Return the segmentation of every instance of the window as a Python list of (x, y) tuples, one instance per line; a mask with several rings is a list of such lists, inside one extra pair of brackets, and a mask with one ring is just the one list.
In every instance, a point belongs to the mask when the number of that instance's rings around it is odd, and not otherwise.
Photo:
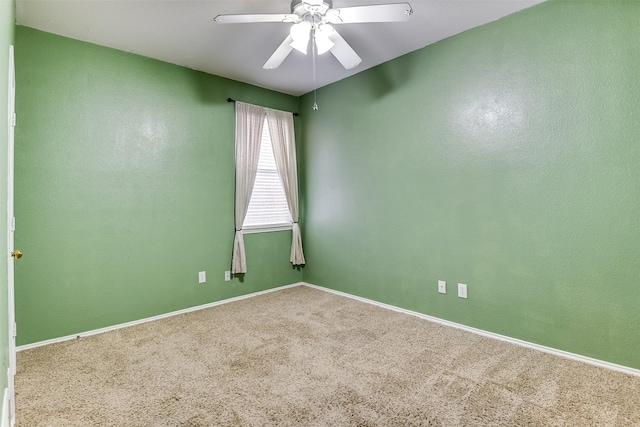
[[(243, 234), (251, 229), (255, 231), (291, 230), (291, 248), (290, 261), (294, 266), (305, 265), (300, 227), (298, 223), (298, 191), (294, 125), (292, 113), (257, 106), (236, 101), (235, 152), (235, 213), (234, 224), (235, 228), (231, 274), (244, 274), (247, 270), (246, 255)], [(274, 152), (280, 169), (278, 173), (274, 159)], [(269, 123), (273, 131), (269, 133)], [(283, 183), (278, 179), (283, 176)]]
[(266, 116), (262, 134), (261, 145), (256, 178), (246, 216), (243, 225), (243, 230), (248, 233), (254, 232), (291, 229), (292, 221), (283, 187), (277, 170)]

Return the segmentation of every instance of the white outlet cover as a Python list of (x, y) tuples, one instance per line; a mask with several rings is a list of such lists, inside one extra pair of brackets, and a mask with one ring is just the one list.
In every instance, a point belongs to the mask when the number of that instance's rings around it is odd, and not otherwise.
[(458, 283), (458, 297), (461, 298), (467, 298), (467, 286), (466, 284)]
[(228, 281), (232, 280), (231, 279), (231, 272), (229, 271), (225, 271), (225, 279), (223, 280)]
[(440, 280), (438, 280), (438, 292), (442, 294), (446, 294), (446, 281)]
[(199, 284), (200, 283), (205, 283), (206, 281), (206, 272), (204, 271), (202, 271), (198, 273)]

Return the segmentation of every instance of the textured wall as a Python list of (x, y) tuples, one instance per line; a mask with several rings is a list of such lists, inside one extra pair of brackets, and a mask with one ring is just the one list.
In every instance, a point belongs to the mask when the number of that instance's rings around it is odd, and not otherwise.
[[(320, 110), (305, 119), (306, 183), (306, 281), (535, 343), (639, 368), (640, 280), (640, 78), (640, 3), (624, 1), (600, 2), (548, 2), (443, 41), (317, 91)], [(468, 300), (456, 298), (456, 283), (468, 283)], [(437, 279), (448, 281), (448, 295), (437, 294)], [(300, 105), (313, 102), (308, 94)]]
[[(297, 110), (298, 99), (157, 61), (29, 29), (17, 27), (17, 109), (21, 121), (16, 136), (16, 215), (19, 226), (15, 243), (26, 253), (16, 269), (16, 298), (19, 345), (103, 327), (299, 281), (302, 275), (289, 264), (290, 232), (246, 235), (248, 271), (243, 281), (223, 282), (223, 271), (229, 270), (234, 228), (234, 108), (227, 97), (290, 111)], [(207, 284), (197, 284), (197, 271), (207, 270)]]

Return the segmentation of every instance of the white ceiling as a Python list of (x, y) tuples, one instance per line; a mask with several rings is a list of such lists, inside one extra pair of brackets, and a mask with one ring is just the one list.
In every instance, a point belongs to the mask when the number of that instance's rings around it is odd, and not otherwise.
[[(213, 18), (219, 14), (268, 13), (289, 13), (291, 0), (16, 0), (16, 20), (17, 24), (137, 54), (289, 94), (300, 95), (313, 90), (312, 58), (294, 50), (277, 70), (264, 70), (262, 66), (287, 35), (291, 24), (277, 23), (237, 24), (215, 24)], [(336, 28), (364, 61), (353, 70), (345, 70), (330, 53), (317, 58), (317, 85), (321, 87), (461, 32), (495, 20), (544, 0), (401, 0), (410, 2), (414, 12), (408, 22), (396, 23), (344, 24)], [(334, 0), (334, 8), (395, 2), (394, 1)]]

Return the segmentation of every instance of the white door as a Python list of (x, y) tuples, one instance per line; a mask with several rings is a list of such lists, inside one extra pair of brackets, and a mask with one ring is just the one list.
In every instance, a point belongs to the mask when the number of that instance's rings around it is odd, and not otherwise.
[(8, 166), (7, 170), (8, 176), (7, 205), (8, 222), (7, 243), (9, 259), (8, 264), (8, 298), (9, 352), (9, 365), (7, 374), (8, 380), (8, 413), (4, 415), (9, 417), (9, 425), (13, 425), (15, 421), (15, 407), (14, 376), (16, 372), (16, 351), (15, 342), (16, 332), (14, 298), (14, 259), (20, 258), (23, 253), (14, 250), (14, 236), (15, 224), (13, 200), (14, 180), (14, 128), (16, 123), (15, 108), (15, 78), (14, 55), (14, 47), (9, 45), (9, 66), (8, 127)]

